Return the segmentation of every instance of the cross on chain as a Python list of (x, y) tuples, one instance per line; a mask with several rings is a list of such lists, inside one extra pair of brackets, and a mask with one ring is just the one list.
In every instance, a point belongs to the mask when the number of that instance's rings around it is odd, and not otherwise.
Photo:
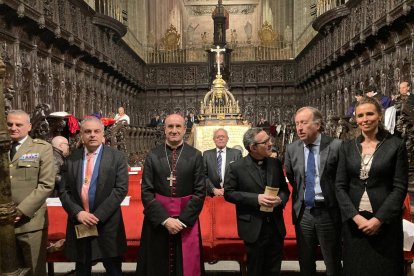
[(169, 186), (172, 187), (173, 185), (173, 181), (177, 180), (176, 179), (173, 174), (172, 171), (169, 177), (167, 177), (167, 179), (169, 182)]
[(216, 61), (218, 69), (218, 75), (221, 75), (220, 66), (220, 54), (221, 52), (225, 52), (227, 50), (224, 48), (219, 48), (221, 47), (217, 45), (216, 49), (211, 49), (211, 52), (215, 52), (216, 54)]

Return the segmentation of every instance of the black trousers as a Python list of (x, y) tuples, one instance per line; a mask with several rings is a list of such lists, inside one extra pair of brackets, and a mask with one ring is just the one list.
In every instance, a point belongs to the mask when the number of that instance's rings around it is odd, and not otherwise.
[(261, 231), (256, 242), (252, 243), (245, 242), (245, 244), (247, 255), (247, 273), (249, 276), (280, 275), (281, 265), (283, 254), (283, 247), (284, 237), (280, 233), (273, 218), (269, 217), (264, 217)]
[[(119, 255), (119, 257), (108, 258), (104, 258), (100, 260), (105, 268), (106, 272), (106, 275), (113, 276), (122, 276), (122, 259)], [(90, 276), (92, 275), (91, 270), (92, 272), (92, 263), (91, 256), (92, 256), (91, 249), (91, 245), (89, 240), (88, 244), (89, 243), (86, 247), (86, 252), (85, 252), (88, 257), (85, 263), (80, 262), (76, 262), (76, 275), (79, 276)]]
[(299, 221), (295, 224), (300, 270), (301, 275), (311, 276), (316, 275), (316, 254), (318, 243), (320, 246), (326, 267), (326, 275), (342, 275), (341, 253), (342, 249), (341, 244), (341, 235), (340, 226), (333, 222), (327, 208), (323, 207), (317, 207), (315, 208), (302, 210), (302, 215)]

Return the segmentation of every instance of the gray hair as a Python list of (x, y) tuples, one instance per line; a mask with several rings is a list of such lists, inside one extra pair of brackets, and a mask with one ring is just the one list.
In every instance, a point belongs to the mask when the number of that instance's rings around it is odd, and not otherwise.
[(243, 152), (243, 147), (239, 145), (235, 145), (231, 148), (236, 149), (240, 151)]
[(216, 129), (213, 133), (213, 138), (217, 136), (216, 135), (218, 131), (221, 131), (225, 132), (225, 133), (228, 138), (228, 134), (227, 130), (226, 130), (223, 128), (218, 128), (220, 129)]
[(80, 125), (81, 132), (83, 132), (84, 128), (84, 124), (87, 122), (93, 122), (91, 121), (98, 123), (102, 129), (103, 131), (104, 129), (104, 123), (103, 125), (102, 121), (95, 117), (91, 116), (92, 117), (88, 117), (84, 119), (83, 119)]
[(30, 122), (30, 118), (29, 114), (22, 110), (10, 110), (9, 112), (8, 110), (8, 115), (21, 115), (26, 117), (29, 124)]
[(313, 116), (313, 123), (317, 123), (320, 124), (320, 131), (323, 131), (325, 126), (325, 122), (324, 124), (322, 113), (316, 108), (311, 106), (306, 106), (301, 108), (296, 111), (295, 116), (295, 118), (297, 114), (305, 110), (309, 110), (312, 112)]
[(251, 128), (247, 130), (243, 136), (243, 144), (245, 148), (249, 153), (250, 151), (250, 146), (254, 145), (257, 141), (255, 140), (255, 136), (264, 130), (262, 128), (258, 128), (254, 127), (256, 128)]

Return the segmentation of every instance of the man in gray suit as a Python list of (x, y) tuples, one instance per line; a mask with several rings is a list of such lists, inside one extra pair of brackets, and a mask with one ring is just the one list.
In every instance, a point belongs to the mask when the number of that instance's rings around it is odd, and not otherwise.
[(228, 134), (226, 130), (221, 127), (214, 132), (213, 138), (216, 148), (205, 151), (203, 155), (204, 171), (206, 179), (207, 193), (211, 196), (224, 196), (224, 190), (223, 185), (225, 172), (227, 169), (230, 163), (242, 158), (242, 155), (240, 150), (228, 148), (226, 146), (229, 139)]
[(320, 111), (312, 107), (302, 107), (296, 113), (295, 118), (296, 130), (300, 139), (287, 146), (285, 157), (285, 168), (287, 177), (292, 187), (292, 202), (293, 206), (292, 210), (293, 222), (295, 226), (301, 275), (316, 275), (315, 253), (319, 243), (326, 267), (326, 275), (341, 275), (342, 271), (341, 259), (340, 214), (335, 195), (335, 179), (341, 140), (331, 138), (321, 133), (323, 129), (323, 120)]

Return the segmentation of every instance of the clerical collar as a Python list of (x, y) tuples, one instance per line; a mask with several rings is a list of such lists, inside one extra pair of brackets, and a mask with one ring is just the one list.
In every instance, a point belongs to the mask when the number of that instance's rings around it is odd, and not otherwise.
[(266, 162), (266, 158), (265, 158), (261, 160), (256, 159), (249, 154), (250, 157), (254, 163), (260, 166), (263, 166)]
[(170, 145), (167, 143), (165, 143), (166, 147), (171, 150), (171, 151), (175, 149), (178, 150), (182, 148), (184, 144), (184, 142), (181, 143), (181, 144), (174, 148)]

